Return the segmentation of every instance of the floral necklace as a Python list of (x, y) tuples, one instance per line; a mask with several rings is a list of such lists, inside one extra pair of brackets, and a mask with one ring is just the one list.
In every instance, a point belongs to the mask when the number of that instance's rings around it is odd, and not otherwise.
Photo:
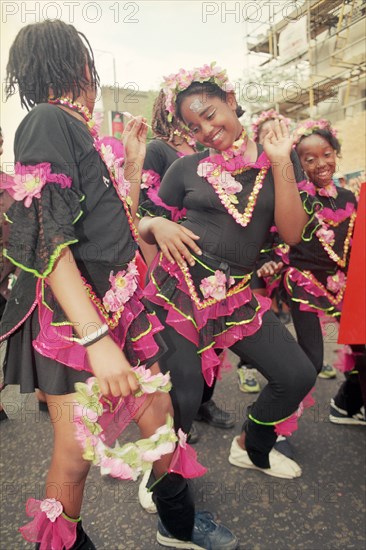
[[(346, 267), (347, 261), (347, 257), (356, 216), (356, 212), (353, 203), (347, 203), (344, 209), (338, 208), (335, 200), (338, 196), (338, 192), (333, 180), (326, 187), (318, 187), (309, 180), (298, 183), (299, 190), (304, 191), (313, 196), (318, 195), (329, 199), (332, 208), (323, 208), (314, 214), (317, 221), (316, 228), (312, 232), (309, 238), (303, 240), (310, 241), (314, 232), (325, 251), (332, 260), (341, 267)], [(346, 237), (344, 241), (342, 257), (333, 250), (336, 240), (335, 233), (330, 226), (334, 227), (338, 226), (349, 218), (349, 223)]]
[(100, 156), (106, 166), (113, 185), (123, 205), (127, 218), (132, 236), (137, 243), (138, 240), (138, 233), (134, 225), (129, 205), (131, 202), (128, 194), (129, 190), (129, 183), (124, 178), (122, 169), (114, 155), (110, 146), (106, 146), (101, 143), (94, 121), (88, 108), (80, 103), (72, 101), (70, 97), (60, 97), (62, 98), (49, 99), (48, 103), (56, 105), (60, 105), (68, 108), (73, 111), (78, 113), (83, 118), (94, 141), (94, 147)]
[[(211, 185), (224, 207), (237, 223), (243, 227), (245, 227), (250, 223), (257, 200), (258, 195), (262, 187), (264, 179), (268, 171), (270, 164), (268, 159), (265, 154), (261, 155), (256, 162), (251, 163), (244, 157), (247, 147), (248, 138), (244, 128), (239, 138), (235, 141), (231, 147), (225, 150), (220, 154), (213, 154), (200, 161), (197, 169), (197, 173), (200, 177), (204, 177)], [(253, 189), (248, 199), (244, 212), (240, 212), (236, 206), (240, 203), (236, 195), (243, 190), (243, 185), (232, 177), (250, 168), (259, 168), (260, 170), (255, 180)]]

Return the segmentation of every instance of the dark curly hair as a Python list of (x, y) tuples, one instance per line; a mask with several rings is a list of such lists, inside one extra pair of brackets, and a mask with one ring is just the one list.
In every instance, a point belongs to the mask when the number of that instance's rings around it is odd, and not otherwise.
[[(228, 94), (217, 85), (215, 83), (207, 82), (202, 83), (198, 82), (193, 82), (188, 88), (183, 91), (178, 93), (175, 106), (175, 113), (178, 118), (182, 119), (182, 115), (181, 110), (182, 103), (185, 98), (195, 94), (201, 94), (203, 98), (206, 95), (210, 97), (217, 97), (226, 103)], [(236, 113), (239, 119), (245, 112), (239, 104), (236, 109)]]
[[(16, 83), (19, 87), (21, 105), (29, 109), (38, 104), (47, 102), (51, 88), (55, 99), (66, 93), (71, 93), (74, 100), (91, 85), (95, 90), (99, 84), (99, 76), (95, 67), (93, 51), (86, 37), (75, 29), (73, 25), (67, 24), (59, 20), (48, 20), (44, 22), (28, 25), (19, 31), (11, 47), (6, 72), (6, 99), (16, 93)], [(91, 77), (90, 83), (85, 76), (85, 67), (87, 63)]]
[(325, 128), (323, 129), (315, 129), (311, 134), (307, 135), (302, 135), (299, 140), (295, 147), (297, 151), (297, 149), (300, 144), (305, 138), (309, 137), (314, 134), (323, 137), (336, 152), (337, 156), (340, 156), (341, 152), (341, 144), (339, 140), (332, 133), (330, 129)]

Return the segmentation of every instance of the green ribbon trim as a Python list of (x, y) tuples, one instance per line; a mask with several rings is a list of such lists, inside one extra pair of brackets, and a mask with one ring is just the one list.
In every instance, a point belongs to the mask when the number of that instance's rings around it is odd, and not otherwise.
[[(198, 263), (207, 270), (212, 273), (214, 273), (217, 271), (207, 266), (203, 261), (198, 258), (193, 254), (191, 254), (192, 256), (197, 262)], [(229, 275), (231, 276), (235, 279), (241, 279), (245, 278), (248, 274), (244, 274), (246, 275), (239, 275), (235, 276)]]
[(68, 521), (73, 523), (77, 523), (81, 521), (81, 519), (80, 515), (77, 519), (73, 518), (70, 517), (63, 512), (62, 513), (61, 515)]
[(131, 336), (131, 341), (134, 342), (138, 341), (139, 340), (143, 337), (147, 335), (152, 329), (152, 325), (153, 324), (149, 323), (149, 326), (147, 330), (139, 334), (137, 337), (133, 338)]
[(289, 416), (277, 421), (271, 422), (263, 422), (256, 419), (250, 414), (249, 415), (249, 419), (253, 421), (255, 423), (259, 425), (272, 426), (276, 425), (285, 421), (289, 419), (292, 415)]
[(43, 273), (40, 273), (36, 270), (22, 264), (10, 256), (8, 254), (6, 249), (4, 249), (3, 254), (6, 258), (10, 260), (13, 264), (25, 271), (33, 274), (40, 278), (45, 278), (52, 272), (54, 265), (56, 261), (59, 257), (64, 248), (68, 247), (69, 245), (77, 243), (79, 239), (75, 239), (58, 245), (52, 255), (51, 255), (49, 263), (46, 269)]

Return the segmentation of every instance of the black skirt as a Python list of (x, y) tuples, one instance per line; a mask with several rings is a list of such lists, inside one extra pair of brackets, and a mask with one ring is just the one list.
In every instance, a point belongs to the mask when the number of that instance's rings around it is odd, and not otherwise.
[(20, 393), (32, 393), (37, 388), (51, 395), (61, 395), (73, 393), (75, 391), (74, 386), (76, 382), (85, 382), (89, 377), (93, 376), (92, 373), (85, 371), (78, 371), (49, 358), (40, 355), (33, 347), (32, 342), (37, 336), (40, 329), (38, 319), (38, 308), (32, 314), (22, 325), (18, 330), (11, 335), (7, 341), (7, 347), (4, 365), (4, 379), (5, 385), (13, 384), (20, 385)]

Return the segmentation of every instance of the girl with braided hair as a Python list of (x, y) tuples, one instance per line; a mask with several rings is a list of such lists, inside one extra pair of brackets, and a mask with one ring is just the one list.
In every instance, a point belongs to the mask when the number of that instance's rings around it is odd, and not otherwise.
[[(8, 343), (5, 362), (5, 384), (20, 384), (21, 392), (31, 393), (37, 387), (45, 393), (54, 433), (53, 455), (46, 482), (46, 498), (41, 501), (29, 498), (26, 512), (35, 519), (21, 529), (22, 535), (42, 550), (91, 550), (96, 548), (81, 526), (80, 515), (84, 488), (91, 460), (105, 473), (124, 479), (133, 479), (152, 465), (157, 478), (167, 474), (173, 456), (184, 456), (186, 447), (174, 450), (177, 439), (172, 425), (169, 376), (162, 376), (155, 362), (165, 348), (159, 333), (163, 328), (156, 317), (143, 303), (135, 261), (137, 236), (132, 220), (137, 207), (147, 128), (144, 119), (138, 117), (127, 125), (125, 139), (125, 161), (122, 167), (109, 148), (100, 142), (91, 117), (99, 80), (90, 46), (86, 38), (71, 25), (55, 20), (25, 26), (18, 34), (11, 48), (7, 69), (7, 95), (13, 94), (18, 86), (22, 106), (31, 109), (18, 128), (15, 138), (15, 178), (11, 192), (15, 201), (7, 213), (11, 225), (6, 257), (21, 269), (3, 316), (2, 334)], [(132, 419), (137, 422), (144, 439), (127, 445), (128, 451), (119, 454), (120, 447), (108, 447)]]
[[(161, 182), (169, 167), (178, 159), (196, 152), (196, 141), (178, 119), (166, 110), (166, 95), (161, 89), (153, 105), (152, 122), (152, 127), (154, 134), (154, 138), (147, 146), (146, 156), (144, 162), (140, 199), (139, 213), (140, 217), (151, 214), (156, 216), (158, 212), (164, 217), (169, 210), (169, 217), (175, 221), (183, 221), (185, 214), (185, 209), (180, 210), (176, 208), (168, 207), (158, 196)], [(229, 429), (233, 427), (235, 423), (233, 415), (218, 407), (212, 398), (215, 387), (215, 382), (210, 386), (205, 382), (201, 405), (196, 420), (204, 421), (218, 428)], [(152, 500), (152, 493), (146, 491), (146, 486), (152, 484), (147, 471), (139, 486), (139, 501), (143, 508), (151, 513), (156, 512), (156, 508)], [(148, 244), (141, 240), (140, 246), (149, 266), (158, 252), (157, 246), (153, 244)], [(199, 440), (199, 435), (193, 423), (187, 440), (192, 444)], [(226, 361), (226, 356), (221, 359)]]
[[(170, 371), (173, 383), (172, 394), (176, 424), (188, 432), (201, 402), (204, 380), (210, 385), (218, 374), (219, 362), (215, 351), (230, 348), (242, 359), (252, 363), (269, 381), (251, 409), (239, 437), (233, 439), (229, 462), (241, 468), (255, 469), (269, 475), (290, 479), (301, 476), (301, 469), (295, 462), (274, 450), (278, 427), (294, 413), (315, 382), (316, 375), (314, 367), (294, 339), (270, 309), (270, 300), (251, 293), (250, 280), (257, 258), (274, 220), (283, 239), (292, 244), (300, 239), (302, 230), (307, 220), (296, 185), (295, 174), (300, 178), (301, 172), (297, 157), (292, 151), (292, 140), (284, 124), (276, 120), (274, 130), (265, 136), (264, 149), (249, 139), (238, 118), (242, 113), (225, 71), (212, 64), (189, 71), (183, 70), (165, 79), (166, 108), (186, 125), (206, 150), (177, 160), (168, 170), (160, 186), (159, 198), (170, 207), (186, 208), (186, 219), (178, 224), (162, 216), (142, 218), (139, 227), (141, 237), (149, 243), (157, 243), (160, 251), (151, 268), (150, 281), (145, 290), (145, 295), (155, 306), (157, 314), (166, 327), (164, 332), (169, 351), (159, 362), (162, 372)], [(172, 527), (163, 522), (159, 527), (158, 541), (167, 546), (174, 546), (177, 536)], [(157, 484), (155, 488), (156, 498), (166, 488)], [(217, 544), (205, 548), (225, 548)], [(191, 526), (186, 525), (187, 537)]]

